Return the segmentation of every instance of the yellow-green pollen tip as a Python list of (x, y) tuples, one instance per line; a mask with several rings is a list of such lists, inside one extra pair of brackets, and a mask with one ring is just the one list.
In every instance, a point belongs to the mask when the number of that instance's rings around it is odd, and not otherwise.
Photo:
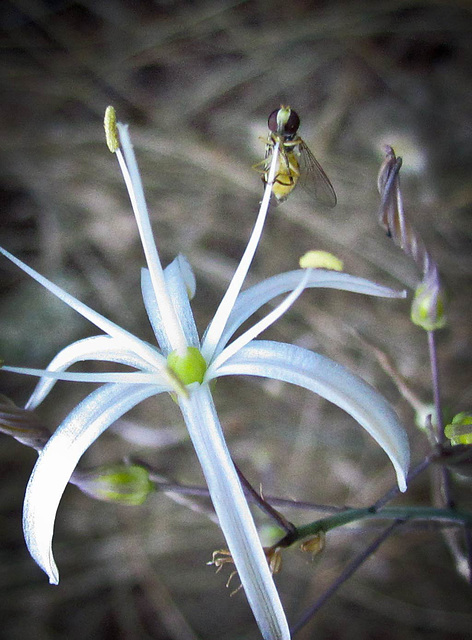
[(104, 124), (107, 145), (109, 149), (112, 153), (116, 152), (120, 145), (118, 132), (116, 124), (116, 113), (114, 107), (108, 106), (105, 111)]
[(446, 426), (444, 430), (446, 437), (450, 440), (452, 445), (468, 445), (472, 444), (472, 414), (465, 412), (461, 412), (454, 417), (451, 423)]
[(300, 267), (305, 269), (308, 268), (319, 269), (319, 268), (337, 271), (343, 271), (343, 262), (338, 258), (329, 252), (318, 250), (312, 250), (303, 255), (300, 259), (299, 262)]
[(207, 369), (207, 364), (198, 348), (194, 347), (187, 347), (187, 351), (185, 355), (181, 355), (176, 351), (171, 352), (167, 358), (167, 364), (169, 368), (177, 377), (181, 381), (183, 385), (188, 385), (195, 382), (202, 383)]
[(425, 285), (421, 284), (416, 290), (413, 300), (411, 310), (411, 319), (413, 323), (427, 331), (431, 331), (443, 328), (446, 324), (446, 317), (444, 311), (444, 296), (442, 290), (434, 291)]

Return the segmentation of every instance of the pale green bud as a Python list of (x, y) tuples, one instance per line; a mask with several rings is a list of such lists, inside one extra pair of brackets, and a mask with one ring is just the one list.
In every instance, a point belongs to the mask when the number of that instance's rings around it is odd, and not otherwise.
[(444, 430), (446, 437), (450, 440), (452, 445), (468, 445), (472, 444), (472, 414), (465, 412), (461, 412), (454, 417), (451, 423), (446, 426)]
[(98, 500), (134, 506), (142, 504), (153, 490), (153, 485), (150, 480), (148, 470), (138, 465), (127, 465), (123, 463), (105, 466), (89, 471), (76, 471), (70, 481), (88, 495)]
[(421, 327), (427, 331), (431, 331), (442, 328), (446, 325), (446, 319), (444, 311), (444, 296), (442, 290), (429, 287), (427, 283), (422, 283), (416, 290), (412, 304), (411, 311), (411, 319), (413, 323)]

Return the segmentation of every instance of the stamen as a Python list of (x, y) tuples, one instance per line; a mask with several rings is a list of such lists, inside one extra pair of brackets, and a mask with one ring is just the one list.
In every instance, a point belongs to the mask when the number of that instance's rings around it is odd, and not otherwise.
[(116, 113), (114, 107), (108, 106), (105, 112), (104, 122), (104, 126), (106, 138), (107, 145), (111, 153), (115, 153), (119, 148), (119, 138), (117, 128), (116, 117)]
[(210, 368), (214, 373), (226, 361), (251, 341), (282, 316), (301, 294), (306, 286), (312, 270), (310, 269), (305, 269), (302, 278), (297, 286), (281, 303), (266, 316), (245, 332), (224, 349), (211, 365)]
[(274, 182), (279, 152), (279, 141), (277, 141), (272, 154), (272, 160), (264, 194), (254, 228), (244, 253), (225, 294), (209, 326), (202, 345), (202, 354), (206, 361), (210, 362), (226, 325), (229, 316), (234, 306), (236, 299), (239, 294), (252, 261), (261, 237), (270, 202), (272, 187)]
[(187, 345), (186, 338), (168, 292), (163, 271), (152, 230), (148, 211), (138, 167), (126, 125), (118, 123), (118, 127), (123, 154), (119, 148), (116, 153), (128, 191), (138, 228), (157, 302), (163, 323), (170, 343), (175, 350), (182, 355), (186, 354)]

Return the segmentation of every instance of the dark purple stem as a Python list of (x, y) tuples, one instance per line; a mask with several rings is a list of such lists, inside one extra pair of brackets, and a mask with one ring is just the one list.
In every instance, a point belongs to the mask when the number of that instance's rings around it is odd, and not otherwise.
[(440, 388), (438, 368), (436, 344), (435, 339), (435, 331), (427, 331), (428, 339), (428, 344), (432, 378), (433, 394), (436, 417), (436, 423), (437, 439), (440, 445), (443, 443), (445, 438), (440, 395)]
[[(445, 442), (444, 428), (441, 404), (440, 389), (436, 344), (434, 331), (427, 331), (431, 371), (433, 395), (436, 417), (436, 435), (438, 444), (441, 445)], [(440, 479), (441, 491), (443, 495), (443, 503), (450, 508), (454, 508), (454, 501), (451, 494), (450, 485), (450, 476), (449, 471), (445, 465), (442, 465), (439, 471), (441, 476)]]

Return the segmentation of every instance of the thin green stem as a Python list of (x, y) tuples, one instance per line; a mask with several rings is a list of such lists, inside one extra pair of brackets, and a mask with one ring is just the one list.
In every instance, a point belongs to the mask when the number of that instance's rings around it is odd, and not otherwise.
[(467, 511), (448, 509), (444, 509), (429, 507), (399, 507), (390, 507), (377, 511), (370, 508), (352, 509), (345, 510), (344, 512), (333, 514), (309, 524), (297, 527), (297, 538), (299, 539), (322, 532), (326, 532), (330, 530), (359, 520), (368, 519), (382, 519), (407, 520), (413, 519), (430, 520), (434, 521), (439, 520), (471, 525), (472, 523), (472, 513)]

